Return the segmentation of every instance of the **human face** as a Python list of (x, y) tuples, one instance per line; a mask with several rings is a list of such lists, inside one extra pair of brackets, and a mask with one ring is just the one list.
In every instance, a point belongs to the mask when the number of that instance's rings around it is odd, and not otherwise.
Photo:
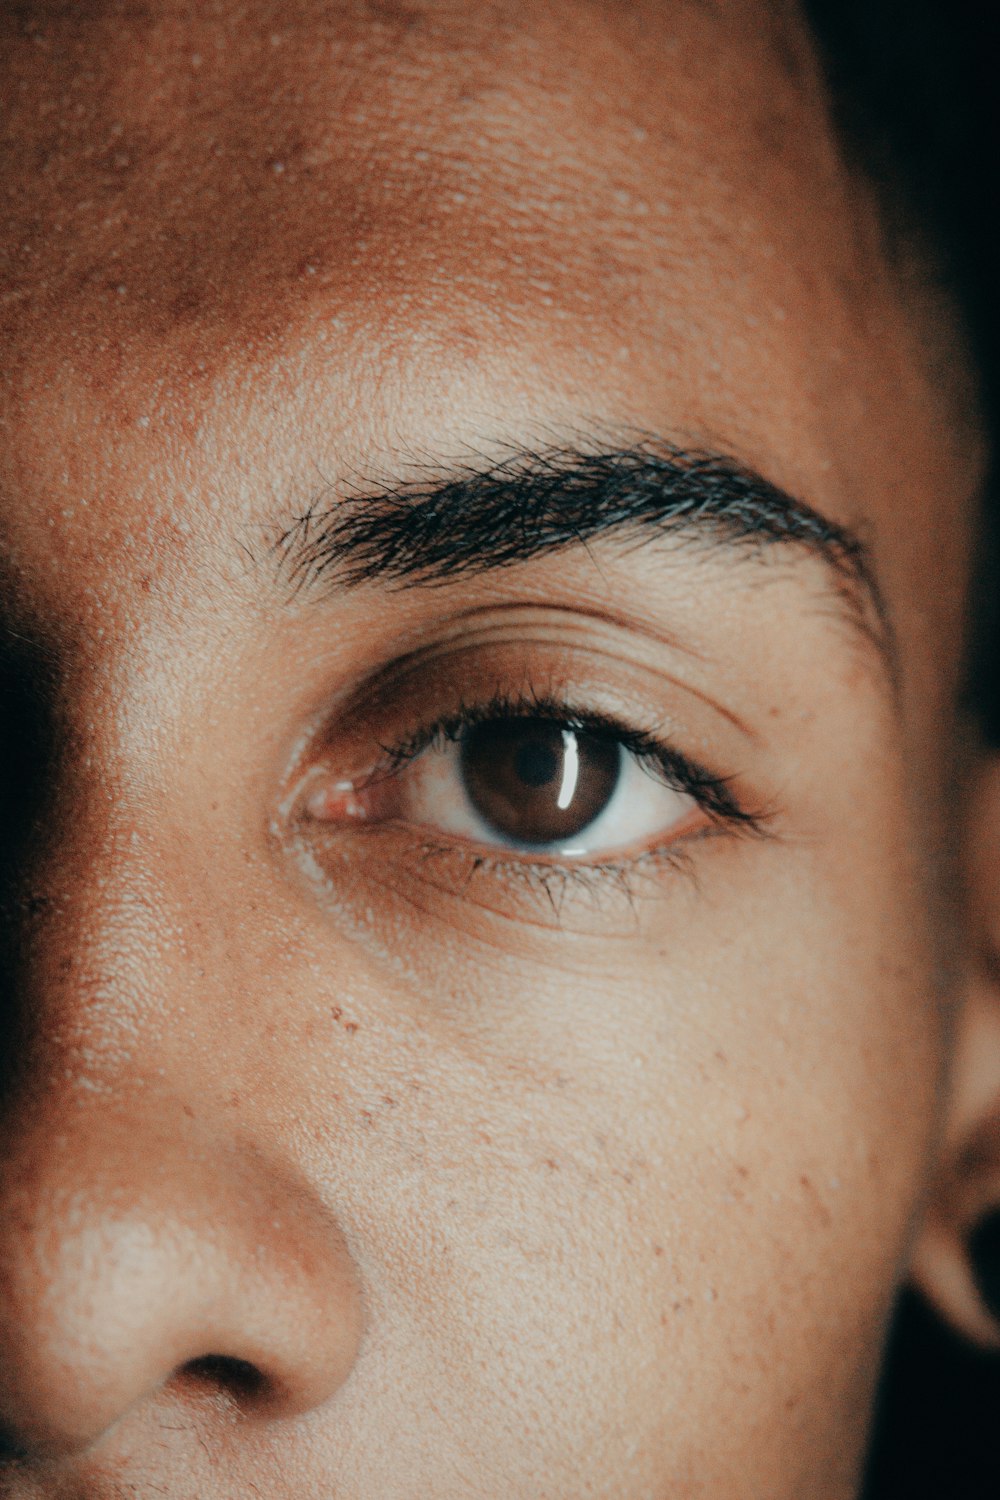
[[(13, 1454), (0, 1483), (11, 1500), (134, 1496), (612, 1500), (844, 1498), (854, 1493), (886, 1317), (908, 1253), (935, 1127), (948, 995), (938, 891), (971, 500), (980, 462), (958, 378), (943, 379), (948, 330), (881, 248), (876, 206), (840, 163), (805, 36), (782, 7), (732, 6), (258, 4), (249, 14), (224, 0), (209, 7), (23, 6), (7, 12), (3, 93), (12, 104), (2, 181), (11, 250), (3, 313), (3, 591), (10, 853), (6, 892), (9, 1011), (0, 1228), (0, 1410)], [(649, 503), (625, 528), (602, 519), (640, 491)], [(691, 451), (732, 459), (714, 490)], [(378, 556), (393, 535), (424, 572)], [(693, 473), (702, 520), (679, 515)], [(863, 569), (839, 527), (864, 536)], [(429, 517), (415, 543), (400, 517)]]

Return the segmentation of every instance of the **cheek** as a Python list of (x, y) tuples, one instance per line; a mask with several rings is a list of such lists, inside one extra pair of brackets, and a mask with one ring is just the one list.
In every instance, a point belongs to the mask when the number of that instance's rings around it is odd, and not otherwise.
[[(478, 1495), (484, 1473), (502, 1474), (513, 1495), (534, 1495), (540, 1465), (558, 1494), (579, 1494), (582, 1454), (593, 1493), (644, 1494), (669, 1482), (686, 1494), (693, 1473), (718, 1497), (742, 1494), (732, 1475), (752, 1472), (773, 1496), (851, 1494), (881, 1335), (904, 1250), (932, 1115), (939, 1040), (914, 884), (901, 870), (838, 843), (744, 847), (638, 912), (635, 927), (615, 938), (551, 933), (548, 964), (529, 946), (473, 946), (457, 936), (441, 944), (388, 942), (399, 964), (388, 988), (342, 960), (315, 1012), (328, 1017), (329, 1049), (317, 1048), (314, 1025), (295, 1060), (296, 1134), (348, 1233), (366, 1288), (370, 1337), (339, 1412), (357, 1445), (402, 1402), (432, 1414), (406, 1463), (430, 1485), (429, 1433)], [(400, 1470), (380, 1476), (388, 1496)]]

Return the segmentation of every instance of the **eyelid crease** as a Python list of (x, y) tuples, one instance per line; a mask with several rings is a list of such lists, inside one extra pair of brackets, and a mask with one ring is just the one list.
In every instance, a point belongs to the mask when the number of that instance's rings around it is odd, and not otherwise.
[(272, 544), (280, 574), (291, 584), (293, 596), (314, 591), (320, 585), (350, 589), (364, 584), (407, 588), (443, 585), (511, 567), (613, 533), (633, 542), (670, 533), (743, 555), (774, 546), (795, 546), (824, 561), (848, 616), (873, 646), (895, 683), (895, 659), (891, 626), (868, 549), (856, 533), (830, 520), (732, 457), (678, 446), (664, 439), (642, 435), (629, 445), (604, 449), (558, 446), (532, 450), (508, 444), (499, 460), (454, 465), (412, 464), (404, 476), (373, 484), (327, 484)]
[[(522, 653), (526, 647), (548, 646), (584, 652), (589, 658), (612, 655), (599, 649), (584, 629), (596, 623), (658, 647), (666, 647), (700, 664), (708, 661), (705, 654), (653, 622), (619, 611), (582, 603), (537, 605), (511, 601), (488, 607), (476, 606), (451, 615), (435, 632), (434, 637), (374, 667), (352, 691), (342, 708), (342, 716), (349, 717), (356, 711), (355, 706), (367, 709), (377, 695), (388, 694), (395, 685), (436, 660), (510, 643), (498, 628), (517, 624), (520, 630), (559, 623), (579, 621), (581, 644), (575, 644), (569, 634), (554, 634), (550, 641), (543, 641), (540, 634), (519, 635), (515, 644)], [(759, 746), (764, 736), (736, 711), (686, 678), (675, 676), (659, 663), (648, 667), (663, 681), (698, 700), (740, 732), (751, 743)], [(485, 627), (497, 622), (496, 640), (487, 627), (479, 635), (470, 632), (470, 623), (481, 618)], [(450, 643), (458, 643), (458, 649), (448, 653)], [(630, 667), (645, 667), (643, 663), (629, 662)]]

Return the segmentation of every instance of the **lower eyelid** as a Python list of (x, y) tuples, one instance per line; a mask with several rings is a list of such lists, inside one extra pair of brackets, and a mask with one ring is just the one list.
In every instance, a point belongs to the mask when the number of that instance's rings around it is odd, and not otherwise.
[(364, 932), (375, 932), (380, 919), (416, 922), (412, 939), (416, 945), (438, 923), (467, 940), (498, 942), (505, 927), (517, 935), (518, 953), (533, 931), (546, 943), (553, 933), (571, 934), (583, 943), (601, 935), (634, 936), (643, 909), (652, 913), (678, 889), (696, 889), (704, 851), (711, 842), (727, 846), (736, 831), (697, 813), (689, 826), (666, 839), (600, 857), (565, 859), (553, 854), (528, 854), (446, 837), (410, 825), (364, 821), (348, 825), (299, 822), (293, 843), (305, 877), (323, 906), (332, 900), (331, 914), (340, 921), (354, 913)]

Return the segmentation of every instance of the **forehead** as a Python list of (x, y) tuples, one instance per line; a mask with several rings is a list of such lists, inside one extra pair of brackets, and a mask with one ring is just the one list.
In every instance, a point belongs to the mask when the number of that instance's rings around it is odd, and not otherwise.
[[(922, 347), (926, 336), (879, 251), (877, 218), (863, 188), (844, 173), (806, 36), (790, 9), (778, 4), (516, 4), (319, 5), (306, 2), (279, 6), (29, 5), (7, 15), (4, 215), (11, 228), (2, 320), (9, 528), (44, 517), (56, 551), (87, 557), (66, 498), (91, 489), (108, 554), (142, 508), (193, 506), (205, 462), (225, 472), (235, 500), (240, 474), (256, 475), (244, 511), (312, 465), (337, 473), (371, 471), (400, 451), (434, 456), (599, 420), (723, 446), (849, 523), (886, 487), (885, 451), (900, 456), (890, 483), (918, 494), (955, 486), (956, 447)], [(893, 542), (912, 561), (911, 528), (888, 523)]]
[[(582, 347), (581, 331), (631, 340), (638, 311), (680, 343), (690, 320), (719, 297), (766, 344), (798, 293), (828, 302), (833, 278), (859, 296), (872, 271), (873, 247), (843, 181), (800, 30), (768, 7), (680, 5), (421, 6), (405, 8), (307, 4), (256, 9), (250, 25), (231, 7), (205, 7), (182, 17), (171, 6), (30, 8), (9, 49), (6, 216), (16, 227), (7, 301), (10, 333), (39, 356), (47, 331), (64, 346), (67, 322), (81, 355), (103, 339), (219, 358), (234, 348), (245, 358), (321, 310), (344, 333), (398, 341), (433, 314), (465, 352), (529, 316)], [(762, 281), (774, 304), (759, 307)]]

